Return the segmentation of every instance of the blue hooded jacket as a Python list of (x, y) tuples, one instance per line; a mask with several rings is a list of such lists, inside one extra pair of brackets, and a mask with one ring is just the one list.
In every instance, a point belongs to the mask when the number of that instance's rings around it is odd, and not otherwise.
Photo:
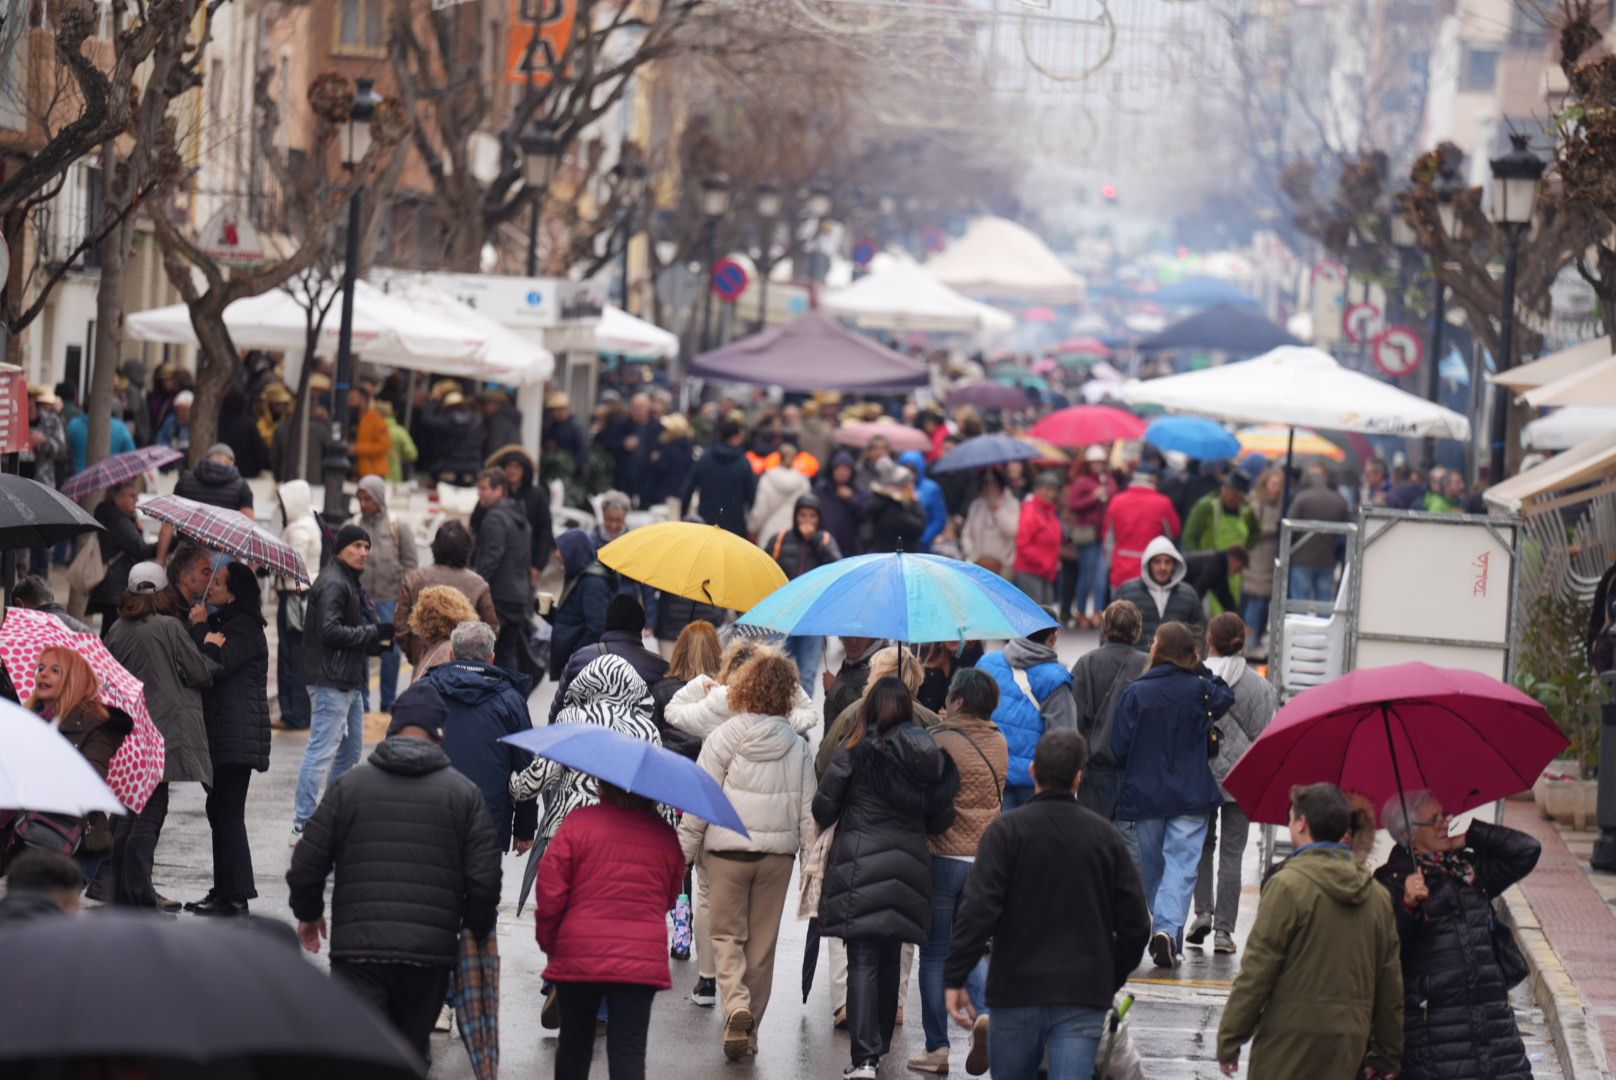
[(537, 826), (537, 802), (531, 801), (513, 804), (509, 791), (510, 777), (524, 770), (531, 761), (531, 754), (498, 740), (532, 727), (526, 700), (531, 686), (529, 678), (489, 664), (470, 660), (455, 660), (433, 667), (422, 679), (436, 689), (448, 711), (442, 734), (442, 747), (453, 767), (479, 787), (489, 812), (502, 850), (509, 848), (511, 837), (531, 841)]
[(933, 540), (945, 529), (948, 519), (948, 511), (945, 497), (940, 485), (927, 476), (924, 456), (919, 451), (907, 451), (900, 455), (898, 462), (915, 473), (917, 498), (926, 515), (926, 526), (921, 538), (921, 550), (929, 554)]

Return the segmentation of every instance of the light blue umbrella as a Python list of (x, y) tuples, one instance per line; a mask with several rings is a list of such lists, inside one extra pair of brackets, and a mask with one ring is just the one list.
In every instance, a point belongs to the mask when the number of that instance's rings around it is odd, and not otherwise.
[(1221, 425), (1203, 417), (1184, 415), (1162, 416), (1153, 421), (1144, 433), (1143, 440), (1161, 450), (1179, 452), (1194, 460), (1207, 461), (1240, 457), (1242, 448), (1238, 439)]
[(942, 557), (901, 553), (860, 555), (820, 567), (789, 582), (748, 611), (739, 622), (789, 635), (812, 636), (847, 635), (914, 643), (1017, 638), (1054, 626), (1055, 621), (1046, 611), (998, 575), (976, 565)]

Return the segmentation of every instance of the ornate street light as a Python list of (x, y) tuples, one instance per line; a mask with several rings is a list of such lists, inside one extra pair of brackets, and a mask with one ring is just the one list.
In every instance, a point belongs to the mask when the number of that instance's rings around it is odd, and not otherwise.
[[(1496, 358), (1495, 370), (1501, 374), (1514, 366), (1515, 299), (1519, 241), (1535, 214), (1541, 182), (1548, 163), (1530, 150), (1527, 135), (1513, 134), (1511, 151), (1490, 162), (1492, 175), (1491, 208), (1494, 222), (1504, 230), (1506, 243), (1500, 335), (1500, 356)], [(1501, 384), (1495, 387), (1494, 407), (1490, 428), (1491, 455), (1488, 482), (1495, 484), (1504, 478), (1509, 389)]]
[(536, 278), (538, 271), (538, 230), (542, 197), (552, 183), (559, 168), (563, 152), (563, 145), (552, 124), (546, 121), (539, 121), (519, 138), (522, 160), (524, 185), (533, 192), (530, 210), (528, 237), (527, 276)]

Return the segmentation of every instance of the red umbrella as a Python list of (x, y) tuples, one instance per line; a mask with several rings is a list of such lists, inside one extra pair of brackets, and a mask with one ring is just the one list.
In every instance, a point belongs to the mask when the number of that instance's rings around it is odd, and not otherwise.
[(1147, 426), (1146, 421), (1128, 412), (1114, 407), (1098, 405), (1079, 405), (1056, 411), (1039, 421), (1031, 430), (1032, 435), (1061, 447), (1077, 447), (1142, 438)]
[(1303, 693), (1286, 705), (1228, 775), (1223, 784), (1254, 822), (1287, 824), (1291, 786), (1325, 781), (1365, 795), (1376, 808), (1400, 793), (1429, 788), (1452, 815), (1528, 789), (1568, 742), (1539, 701), (1500, 681), (1480, 673), (1413, 662), (1389, 667), (1360, 670)]

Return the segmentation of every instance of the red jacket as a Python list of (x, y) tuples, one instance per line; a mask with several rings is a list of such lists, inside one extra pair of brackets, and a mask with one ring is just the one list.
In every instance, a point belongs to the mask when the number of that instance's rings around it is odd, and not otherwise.
[(1181, 521), (1169, 498), (1151, 487), (1134, 484), (1110, 500), (1100, 535), (1103, 541), (1108, 532), (1114, 531), (1115, 537), (1111, 566), (1110, 581), (1114, 590), (1126, 581), (1140, 576), (1143, 551), (1149, 542), (1159, 536), (1176, 537), (1181, 529)]
[(613, 982), (671, 988), (666, 917), (681, 891), (685, 865), (675, 830), (654, 814), (601, 804), (576, 810), (569, 814), (542, 857), (537, 878), (536, 937), (549, 962), (543, 977), (553, 982)]
[(1058, 577), (1062, 531), (1056, 507), (1033, 494), (1023, 501), (1017, 537), (1013, 571), (1028, 573), (1052, 582)]

